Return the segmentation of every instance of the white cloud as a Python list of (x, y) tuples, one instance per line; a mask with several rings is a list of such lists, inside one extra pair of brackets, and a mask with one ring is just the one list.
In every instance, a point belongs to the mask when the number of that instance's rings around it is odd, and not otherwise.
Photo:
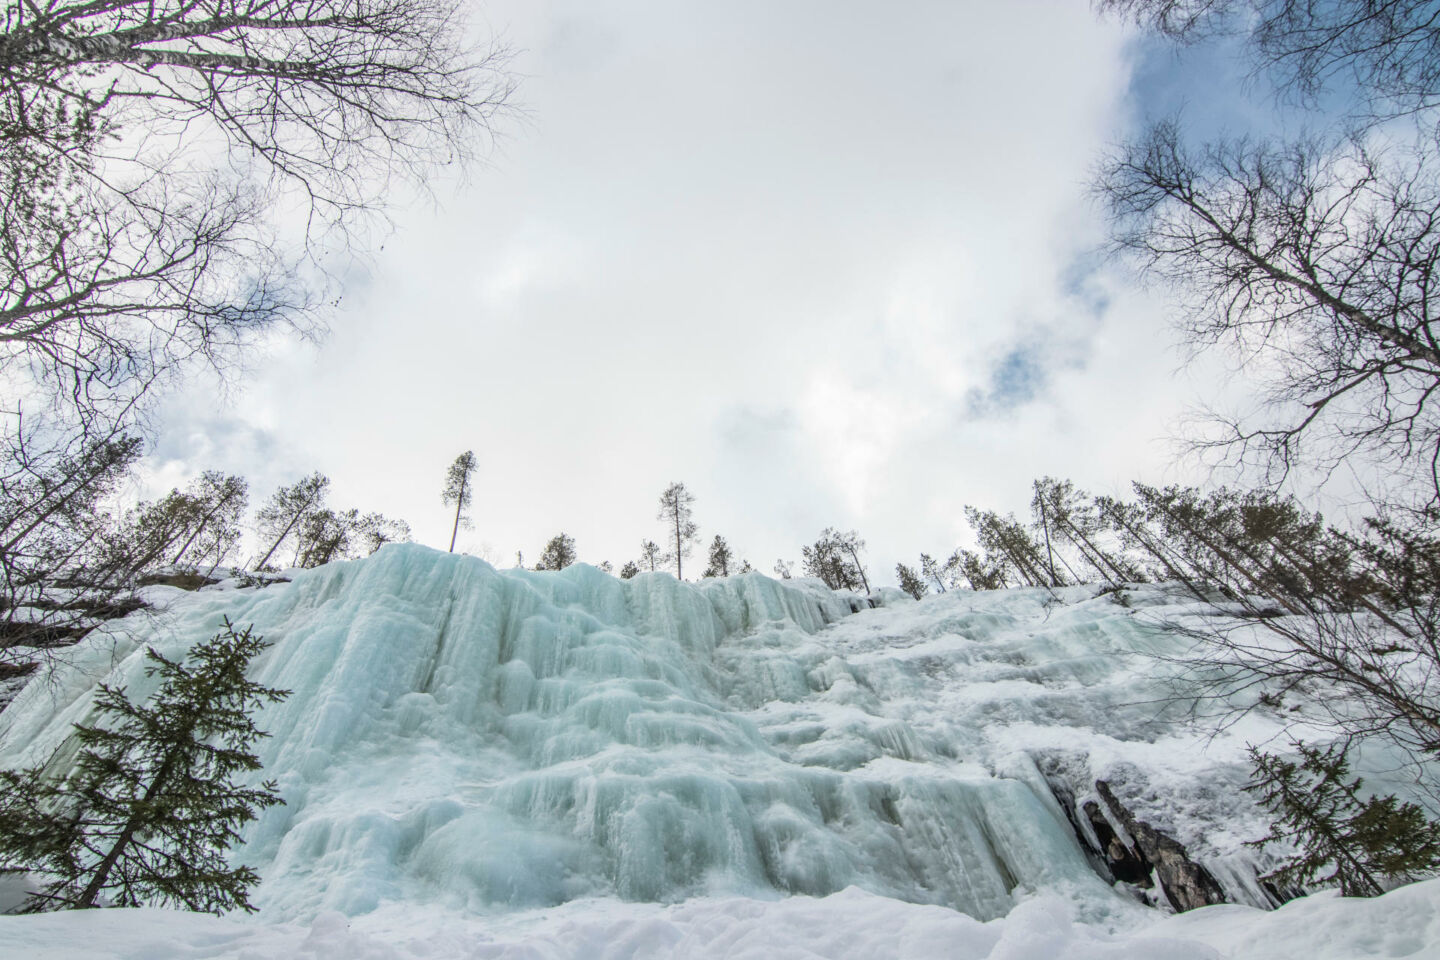
[[(1187, 398), (1153, 303), (1119, 290), (1099, 317), (1089, 299), (1069, 289), (1072, 260), (1100, 236), (1083, 187), (1095, 157), (1122, 123), (1129, 70), (1120, 33), (1078, 2), (859, 4), (510, 2), (488, 4), (485, 15), (517, 45), (529, 119), (467, 187), (405, 212), (362, 282), (350, 285), (330, 337), (317, 348), (290, 349), (254, 379), (244, 400), (215, 416), (271, 437), (265, 477), (322, 468), (334, 477), (337, 500), (406, 517), (424, 541), (444, 545), (449, 522), (437, 499), (444, 465), (469, 446), (480, 454), (475, 541), (532, 555), (558, 529), (576, 536), (582, 559), (624, 561), (657, 529), (655, 499), (670, 480), (685, 480), (697, 494), (702, 534), (724, 533), (764, 570), (827, 524), (861, 529), (887, 576), (896, 558), (949, 549), (963, 532), (962, 502), (1020, 507), (1025, 481), (1040, 473), (1072, 474), (1083, 483), (1158, 469), (1169, 454), (1149, 443)], [(996, 365), (1030, 339), (1042, 375), (1030, 395), (989, 416), (967, 415), (967, 396), (995, 388)], [(186, 444), (195, 470), (210, 465), (213, 443), (167, 440), (167, 457)]]

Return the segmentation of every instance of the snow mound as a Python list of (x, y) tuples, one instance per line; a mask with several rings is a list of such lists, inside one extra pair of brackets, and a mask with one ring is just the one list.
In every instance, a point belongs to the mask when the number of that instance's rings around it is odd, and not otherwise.
[(421, 960), (438, 957), (471, 960), (1042, 960), (1359, 960), (1370, 958), (1429, 960), (1440, 946), (1440, 884), (1438, 880), (1399, 889), (1374, 900), (1345, 900), (1325, 895), (1294, 901), (1272, 913), (1238, 905), (1212, 907), (1114, 932), (1075, 920), (1069, 904), (1051, 895), (1022, 902), (1004, 918), (986, 922), (940, 907), (904, 903), (851, 888), (822, 899), (795, 897), (770, 902), (740, 897), (700, 898), (670, 906), (605, 900), (581, 900), (544, 911), (525, 911), (494, 918), (467, 917), (423, 907), (389, 907), (355, 919), (329, 911), (306, 923), (259, 923), (153, 909), (89, 911), (0, 918), (0, 946), (29, 960), (135, 960)]

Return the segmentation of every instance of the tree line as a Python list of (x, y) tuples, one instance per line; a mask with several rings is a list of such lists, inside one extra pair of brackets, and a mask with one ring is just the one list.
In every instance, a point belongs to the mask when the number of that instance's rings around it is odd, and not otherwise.
[[(1120, 583), (1135, 574), (1177, 582), (1190, 596), (1227, 615), (1188, 630), (1202, 655), (1192, 692), (1211, 701), (1278, 705), (1302, 691), (1333, 739), (1324, 743), (1293, 742), (1283, 754), (1254, 747), (1252, 793), (1277, 819), (1261, 846), (1283, 841), (1298, 849), (1273, 876), (1291, 883), (1332, 883), (1348, 894), (1375, 894), (1387, 883), (1440, 868), (1436, 826), (1418, 806), (1368, 792), (1348, 771), (1353, 744), (1376, 737), (1399, 749), (1436, 810), (1440, 728), (1437, 563), (1440, 552), (1440, 343), (1432, 310), (1440, 280), (1440, 21), (1434, 0), (1292, 2), (1288, 0), (1098, 0), (1099, 7), (1183, 48), (1225, 38), (1244, 53), (1253, 90), (1273, 96), (1305, 131), (1225, 135), (1198, 142), (1180, 114), (1155, 118), (1103, 160), (1092, 186), (1110, 217), (1111, 252), (1172, 293), (1181, 342), (1196, 353), (1219, 353), (1256, 387), (1256, 402), (1238, 411), (1214, 408), (1187, 439), (1193, 452), (1252, 481), (1259, 491), (1135, 487), (1133, 499), (1066, 498), (1064, 485), (1037, 481), (1029, 524), (978, 511), (970, 516), (983, 552), (951, 558), (971, 586), (1021, 582), (1050, 589), (1086, 577)], [(1324, 484), (1337, 473), (1359, 485), (1364, 519), (1338, 528), (1284, 493), (1298, 479)]]
[(1270, 490), (1133, 485), (1131, 498), (1088, 495), (1067, 481), (1047, 477), (1034, 481), (1028, 517), (966, 507), (977, 549), (958, 548), (942, 562), (922, 553), (916, 566), (897, 565), (900, 586), (916, 598), (957, 588), (992, 590), (1021, 587), (1050, 591), (1090, 584), (1124, 604), (1137, 584), (1162, 583), (1184, 592), (1196, 605), (1195, 625), (1167, 621), (1157, 627), (1196, 641), (1177, 678), (1176, 698), (1222, 726), (1257, 708), (1296, 714), (1332, 738), (1321, 744), (1294, 741), (1285, 753), (1250, 747), (1254, 778), (1247, 788), (1277, 817), (1271, 833), (1255, 843), (1289, 851), (1269, 878), (1289, 887), (1334, 883), (1348, 896), (1383, 893), (1385, 882), (1419, 878), (1440, 868), (1440, 825), (1417, 803), (1370, 792), (1350, 772), (1350, 751), (1362, 741), (1382, 740), (1408, 759), (1409, 772), (1423, 793), (1440, 798), (1440, 540), (1432, 513), (1401, 510), (1365, 518), (1356, 525), (1333, 526), (1293, 497)]

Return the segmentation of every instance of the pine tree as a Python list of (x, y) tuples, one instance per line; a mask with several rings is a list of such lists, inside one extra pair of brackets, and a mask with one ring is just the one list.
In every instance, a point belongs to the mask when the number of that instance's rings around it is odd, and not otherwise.
[(954, 555), (960, 575), (969, 583), (972, 590), (988, 590), (1001, 589), (1006, 586), (1006, 567), (1001, 560), (988, 556), (982, 557), (973, 551), (960, 548)]
[(926, 579), (934, 582), (940, 593), (946, 592), (947, 588), (943, 578), (941, 566), (928, 554), (920, 553), (920, 560), (921, 573)]
[(1250, 748), (1255, 777), (1244, 789), (1257, 795), (1261, 805), (1278, 818), (1267, 836), (1251, 843), (1258, 847), (1287, 842), (1299, 850), (1265, 878), (1291, 885), (1338, 884), (1344, 896), (1374, 896), (1383, 892), (1382, 879), (1412, 880), (1440, 868), (1440, 824), (1430, 821), (1417, 805), (1389, 796), (1360, 799), (1361, 778), (1350, 779), (1349, 764), (1343, 745), (1332, 745), (1324, 749), (1298, 744), (1299, 763)]
[(216, 471), (206, 471), (183, 492), (176, 488), (157, 501), (140, 503), (126, 512), (122, 525), (106, 538), (104, 567), (106, 578), (121, 584), (148, 569), (160, 564), (183, 565), (195, 568), (207, 560), (213, 570), (242, 538), (240, 526), (247, 498), (247, 484), (242, 478), (227, 476)]
[(300, 526), (310, 520), (315, 513), (321, 510), (330, 484), (329, 478), (317, 472), (288, 487), (280, 487), (258, 512), (256, 519), (260, 534), (271, 542), (266, 552), (255, 565), (255, 569), (263, 571), (271, 558), (283, 544), (298, 538)]
[(660, 564), (664, 562), (667, 558), (659, 546), (649, 539), (642, 541), (642, 550), (640, 563), (645, 565), (649, 572), (656, 572)]
[(442, 493), (442, 504), (447, 505), (454, 504), (456, 509), (449, 552), (453, 553), (458, 532), (462, 524), (468, 525), (468, 518), (463, 517), (463, 510), (472, 502), (473, 490), (470, 480), (477, 467), (477, 460), (473, 451), (466, 451), (457, 457), (447, 470), (445, 484)]
[(259, 878), (249, 866), (229, 867), (224, 853), (239, 839), (238, 830), (265, 808), (283, 803), (272, 780), (255, 787), (242, 787), (235, 778), (261, 769), (251, 746), (266, 734), (256, 728), (249, 714), (263, 704), (281, 702), (289, 693), (245, 679), (248, 662), (269, 644), (246, 628), (238, 631), (226, 618), (220, 634), (191, 648), (187, 663), (172, 661), (150, 648), (147, 674), (161, 676), (162, 684), (145, 706), (131, 703), (124, 689), (102, 685), (95, 704), (108, 725), (75, 725), (80, 750), (71, 772), (56, 781), (42, 767), (0, 772), (0, 861), (39, 873), (49, 879), (26, 907), (32, 911), (62, 906), (93, 908), (104, 898), (116, 906), (173, 905), (216, 914), (234, 907), (253, 912), (246, 889)]
[(638, 565), (633, 561), (627, 561), (621, 568), (619, 575), (621, 579), (631, 579), (638, 575), (640, 571)]
[(724, 538), (720, 535), (716, 535), (710, 547), (707, 567), (702, 576), (707, 577), (726, 577), (730, 575), (730, 567), (733, 561), (733, 555)]
[(695, 498), (682, 483), (671, 483), (661, 495), (658, 518), (667, 521), (667, 538), (673, 538), (674, 550), (669, 556), (676, 564), (676, 577), (683, 580), (683, 558), (689, 554), (692, 544), (698, 540), (698, 525), (692, 521), (692, 505)]
[(928, 587), (924, 580), (911, 568), (902, 563), (897, 563), (896, 571), (900, 588), (917, 600), (926, 594)]
[(826, 528), (814, 545), (802, 547), (802, 558), (804, 571), (808, 576), (817, 577), (832, 589), (863, 590), (867, 595), (870, 591), (867, 575), (859, 558), (859, 551), (865, 548), (865, 543), (855, 531), (842, 532), (832, 528)]
[(407, 522), (403, 520), (388, 518), (381, 514), (372, 512), (360, 518), (355, 531), (355, 539), (366, 556), (372, 555), (382, 546), (388, 543), (404, 543), (412, 541), (412, 532)]
[(558, 571), (576, 562), (577, 558), (574, 539), (568, 536), (562, 532), (550, 540), (543, 549), (540, 558), (533, 569)]

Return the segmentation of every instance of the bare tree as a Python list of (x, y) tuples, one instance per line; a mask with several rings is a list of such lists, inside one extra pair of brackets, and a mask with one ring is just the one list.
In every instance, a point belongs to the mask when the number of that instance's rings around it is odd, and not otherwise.
[(1440, 193), (1430, 152), (1403, 159), (1381, 157), (1353, 142), (1332, 149), (1305, 142), (1283, 146), (1239, 141), (1210, 147), (1196, 155), (1183, 146), (1177, 127), (1162, 123), (1108, 162), (1098, 186), (1114, 217), (1116, 247), (1136, 255), (1152, 274), (1184, 292), (1187, 310), (1183, 332), (1195, 348), (1224, 343), (1264, 385), (1264, 407), (1254, 416), (1216, 418), (1222, 431), (1200, 439), (1200, 446), (1235, 453), (1241, 462), (1257, 463), (1277, 482), (1305, 462), (1331, 469), (1353, 454), (1424, 484), (1430, 502), (1440, 499), (1440, 352), (1434, 313), (1440, 286), (1435, 264), (1440, 253)]
[(457, 457), (447, 470), (444, 487), (442, 491), (442, 504), (448, 505), (453, 503), (456, 510), (449, 552), (453, 553), (458, 532), (462, 522), (468, 524), (468, 519), (463, 516), (463, 510), (471, 504), (473, 497), (473, 488), (470, 481), (477, 467), (477, 461), (473, 451), (466, 451)]
[(1192, 43), (1222, 34), (1241, 37), (1258, 71), (1267, 72), (1282, 92), (1296, 95), (1303, 102), (1313, 102), (1323, 91), (1339, 82), (1348, 85), (1372, 120), (1425, 111), (1440, 104), (1440, 21), (1433, 0), (1325, 0), (1321, 3), (1292, 0), (1097, 0), (1096, 7), (1135, 21), (1179, 42)]
[(109, 0), (99, 3), (22, 0), (7, 7), (0, 43), (0, 94), (11, 101), (12, 123), (31, 141), (58, 155), (71, 153), (80, 134), (100, 124), (172, 137), (178, 134), (218, 135), (241, 156), (300, 187), (314, 202), (341, 210), (369, 205), (384, 193), (388, 174), (423, 173), (437, 163), (473, 158), (513, 89), (502, 47), (472, 47), (459, 0), (228, 0), (219, 4), (188, 0)]
[(111, 190), (77, 189), (57, 201), (57, 209), (43, 215), (23, 209), (32, 202), (22, 170), (0, 168), (0, 370), (31, 380), (51, 403), (113, 421), (123, 419), (136, 398), (192, 361), (201, 360), (220, 370), (260, 333), (277, 324), (312, 325), (315, 303), (279, 255), (263, 195), (252, 186), (216, 175), (157, 177)]
[(396, 177), (419, 183), (435, 164), (473, 159), (488, 139), (491, 119), (512, 92), (502, 49), (469, 46), (459, 0), (108, 0), (102, 3), (19, 0), (6, 6), (0, 25), (0, 263), (0, 363), (27, 375), (54, 400), (110, 418), (131, 410), (132, 399), (197, 357), (222, 370), (252, 336), (279, 322), (314, 328), (321, 299), (299, 276), (277, 230), (279, 201), (304, 211), (299, 240), (314, 244), (326, 228), (356, 223), (355, 215), (379, 208)]
[(695, 499), (682, 482), (669, 485), (660, 497), (660, 509), (658, 518), (666, 521), (670, 532), (668, 536), (673, 539), (674, 549), (670, 554), (676, 565), (676, 577), (683, 580), (683, 558), (688, 555), (693, 545), (698, 539), (698, 525), (692, 521), (692, 505)]

